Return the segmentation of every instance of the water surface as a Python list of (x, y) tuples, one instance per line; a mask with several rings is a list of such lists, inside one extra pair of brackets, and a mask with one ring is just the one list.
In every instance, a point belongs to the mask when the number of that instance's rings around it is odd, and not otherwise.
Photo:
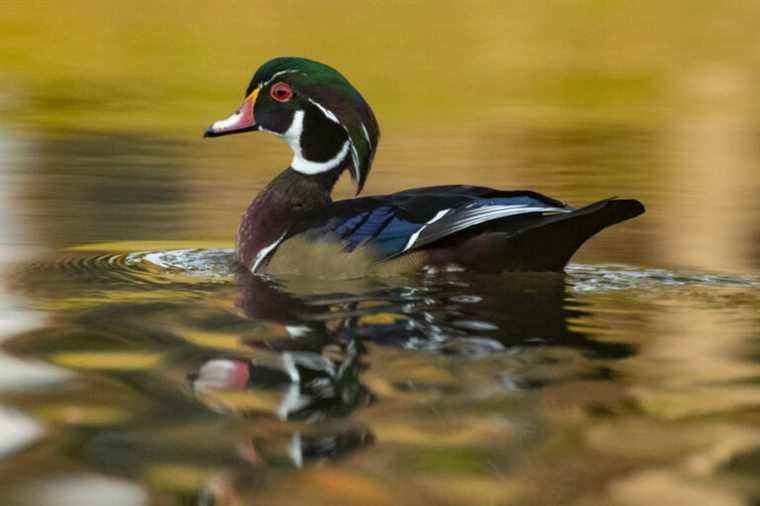
[(46, 313), (45, 325), (7, 339), (4, 351), (31, 364), (51, 363), (2, 395), (12, 425), (36, 429), (3, 461), (3, 497), (12, 504), (61, 504), (59, 493), (97, 504), (102, 494), (116, 494), (124, 504), (242, 504), (252, 502), (330, 504), (549, 504), (569, 502), (644, 503), (667, 494), (692, 494), (729, 503), (738, 494), (757, 496), (756, 471), (757, 339), (760, 277), (574, 263), (566, 274), (520, 274), (489, 276), (455, 273), (328, 284), (305, 279), (269, 280), (235, 272), (230, 249), (166, 249), (127, 253), (71, 251), (55, 261), (26, 264), (14, 273), (15, 289), (27, 298), (23, 308)]

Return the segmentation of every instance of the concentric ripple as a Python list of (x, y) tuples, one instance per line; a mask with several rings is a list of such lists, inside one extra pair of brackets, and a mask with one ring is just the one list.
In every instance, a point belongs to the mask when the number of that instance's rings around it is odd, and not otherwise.
[(17, 281), (27, 287), (56, 280), (63, 283), (70, 282), (89, 283), (94, 287), (116, 284), (140, 285), (197, 284), (208, 284), (229, 283), (232, 279), (233, 253), (228, 249), (181, 249), (183, 250), (145, 251), (122, 253), (105, 252), (98, 254), (74, 251), (58, 256), (53, 260), (42, 260), (19, 265), (15, 271)]
[(76, 254), (61, 257), (53, 261), (40, 261), (27, 264), (21, 267), (21, 272), (26, 283), (38, 277), (63, 277), (64, 279), (72, 277), (78, 281), (86, 281), (95, 283), (116, 282), (126, 282), (132, 284), (153, 284), (166, 282), (152, 269), (145, 265), (138, 265), (128, 260), (129, 254), (111, 253), (105, 253), (97, 255)]
[(139, 252), (129, 254), (125, 256), (125, 263), (129, 266), (135, 267), (159, 269), (162, 273), (175, 273), (190, 276), (206, 278), (210, 281), (217, 280), (228, 280), (234, 273), (234, 249), (180, 249), (178, 250)]

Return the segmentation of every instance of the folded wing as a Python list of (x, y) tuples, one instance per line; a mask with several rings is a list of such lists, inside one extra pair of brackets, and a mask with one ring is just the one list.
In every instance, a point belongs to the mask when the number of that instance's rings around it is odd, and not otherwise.
[(345, 250), (349, 252), (361, 247), (371, 247), (380, 260), (386, 260), (426, 246), (471, 228), (488, 222), (532, 215), (537, 216), (572, 212), (573, 209), (558, 201), (533, 192), (524, 191), (506, 192), (481, 187), (461, 186), (443, 186), (417, 189), (384, 196), (362, 198), (335, 202), (327, 215), (317, 216), (305, 222), (301, 228), (293, 231), (289, 236), (305, 234), (311, 240), (338, 240), (342, 242)]

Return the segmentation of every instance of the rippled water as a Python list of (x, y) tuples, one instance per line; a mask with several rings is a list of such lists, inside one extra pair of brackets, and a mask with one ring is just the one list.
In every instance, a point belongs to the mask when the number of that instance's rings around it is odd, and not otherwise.
[(1, 466), (7, 480), (0, 490), (10, 504), (67, 504), (115, 493), (123, 504), (237, 504), (255, 502), (282, 504), (555, 504), (578, 501), (636, 503), (682, 494), (729, 504), (732, 496), (757, 497), (757, 372), (760, 278), (749, 275), (725, 275), (608, 265), (572, 264), (566, 274), (531, 274), (488, 277), (457, 273), (325, 285), (302, 279), (269, 280), (235, 272), (230, 249), (185, 249), (129, 252), (125, 243), (123, 253), (69, 252), (58, 260), (18, 265), (11, 279), (28, 300), (26, 310), (49, 311), (46, 326), (18, 334), (5, 343), (5, 351), (30, 363), (50, 363), (4, 396), (2, 417), (12, 426), (27, 427)]

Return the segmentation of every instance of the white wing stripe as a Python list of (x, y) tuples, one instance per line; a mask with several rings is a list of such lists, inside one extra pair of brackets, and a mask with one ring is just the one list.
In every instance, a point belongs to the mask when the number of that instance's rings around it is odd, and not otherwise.
[(405, 247), (402, 251), (402, 253), (406, 251), (412, 247), (418, 238), (421, 232), (429, 225), (437, 221), (447, 214), (451, 210), (448, 208), (438, 212), (432, 219), (427, 222), (418, 230), (411, 235)]
[[(430, 228), (424, 227), (418, 231), (415, 243), (419, 241), (423, 244), (429, 243), (451, 234), (481, 223), (504, 217), (525, 214), (548, 212), (570, 212), (572, 210), (554, 207), (533, 207), (526, 205), (511, 205), (509, 206), (483, 206), (469, 210), (465, 210), (461, 213), (452, 213), (449, 221), (453, 221), (448, 226), (434, 227)], [(427, 229), (429, 234), (420, 238), (423, 229)]]

